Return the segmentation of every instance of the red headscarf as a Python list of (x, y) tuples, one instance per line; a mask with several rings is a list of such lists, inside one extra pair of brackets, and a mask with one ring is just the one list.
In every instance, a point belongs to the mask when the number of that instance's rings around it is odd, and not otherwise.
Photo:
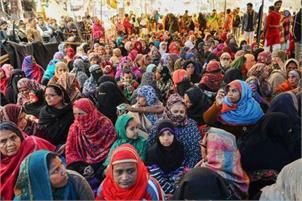
[[(96, 199), (99, 200), (142, 200), (145, 196), (148, 184), (149, 175), (146, 167), (143, 162), (140, 158), (136, 150), (132, 145), (128, 144), (123, 144), (115, 149), (112, 154), (106, 177), (101, 185), (102, 185), (102, 190), (98, 194)], [(125, 162), (133, 162), (137, 164), (137, 176), (135, 184), (131, 187), (127, 189), (123, 189), (118, 186), (115, 182), (113, 176), (113, 165), (120, 163), (124, 163)]]
[(143, 53), (143, 49), (142, 44), (140, 41), (136, 41), (134, 44), (134, 49), (137, 50), (138, 54), (142, 54)]
[(66, 55), (71, 59), (73, 59), (74, 55), (75, 57), (75, 52), (73, 48), (70, 47), (66, 49)]
[(10, 121), (18, 125), (19, 117), (22, 111), (22, 107), (16, 104), (6, 104), (2, 109), (0, 113), (1, 115), (0, 120), (3, 121)]
[(174, 53), (178, 55), (180, 54), (180, 52), (179, 47), (177, 42), (172, 42), (169, 46), (169, 53)]
[[(1, 155), (0, 166), (0, 176), (1, 180), (0, 181), (1, 182), (0, 189), (1, 198), (4, 200), (12, 200), (14, 197), (14, 188), (19, 172), (19, 170), (21, 163), (24, 159), (26, 157), (33, 152), (38, 150), (45, 149), (51, 151), (55, 151), (56, 147), (45, 140), (37, 137), (35, 136), (29, 136), (22, 140), (19, 150), (14, 156), (9, 156), (11, 157)], [(17, 126), (16, 129), (18, 129)]]
[(116, 139), (116, 134), (114, 126), (110, 120), (98, 111), (92, 102), (87, 98), (81, 98), (74, 103), (74, 107), (78, 108), (86, 113), (86, 115), (79, 115), (75, 117), (75, 121), (70, 127), (66, 144), (66, 160), (68, 165), (74, 162), (78, 161), (85, 162), (89, 164), (93, 164), (101, 162), (106, 158), (111, 146)]
[(3, 78), (1, 78), (0, 83), (0, 90), (5, 96), (6, 94), (7, 87), (8, 77), (7, 79), (5, 71), (1, 68), (0, 69), (4, 75), (3, 74)]
[(200, 82), (200, 84), (202, 84), (206, 86), (209, 89), (216, 92), (220, 87), (221, 83), (223, 80), (224, 75), (222, 74), (221, 69), (219, 62), (215, 60), (211, 60), (207, 65), (205, 73), (204, 73)]
[[(103, 71), (104, 75), (107, 75), (114, 78), (115, 74), (114, 69), (114, 67), (112, 63), (108, 61), (104, 61), (103, 63), (102, 61), (101, 67)], [(106, 71), (105, 69), (106, 67)], [(108, 69), (109, 68), (111, 69)]]

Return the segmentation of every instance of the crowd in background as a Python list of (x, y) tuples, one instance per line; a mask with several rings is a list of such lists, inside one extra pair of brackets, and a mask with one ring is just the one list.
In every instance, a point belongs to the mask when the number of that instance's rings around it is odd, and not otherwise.
[(20, 43), (62, 41), (80, 41), (83, 33), (91, 33), (91, 43), (81, 43), (78, 47), (62, 42), (44, 70), (32, 55), (26, 55), (21, 66), (13, 66), (7, 63), (1, 66), (0, 150), (1, 200), (36, 200), (58, 199), (107, 200), (161, 200), (165, 199), (180, 200), (201, 200), (205, 199), (236, 200), (246, 199), (257, 200), (302, 200), (301, 167), (301, 72), (301, 10), (293, 15), (286, 10), (280, 11), (283, 1), (276, 1), (264, 19), (261, 34), (264, 46), (256, 42), (256, 35), (259, 18), (251, 3), (247, 3), (247, 11), (226, 9), (226, 15), (214, 11), (208, 15), (201, 14), (190, 16), (188, 11), (180, 17), (171, 13), (161, 17), (156, 11), (150, 16), (137, 17), (127, 13), (121, 21), (118, 17), (112, 19), (115, 26), (113, 30), (105, 31), (101, 20), (89, 16), (78, 22), (64, 16), (59, 24), (55, 20), (41, 18), (17, 22), (10, 31), (6, 21), (1, 21), (0, 38)]

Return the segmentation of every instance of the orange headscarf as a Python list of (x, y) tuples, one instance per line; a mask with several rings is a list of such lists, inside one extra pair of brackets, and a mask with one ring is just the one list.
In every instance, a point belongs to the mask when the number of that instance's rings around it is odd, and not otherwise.
[[(146, 194), (146, 190), (148, 183), (149, 176), (148, 171), (142, 160), (140, 158), (136, 150), (132, 145), (128, 144), (123, 144), (115, 149), (112, 154), (111, 158), (106, 175), (106, 177), (101, 185), (102, 190), (98, 194), (96, 199), (111, 200), (142, 200)], [(124, 163), (125, 162), (133, 162), (137, 164), (137, 176), (135, 184), (131, 187), (127, 189), (120, 188), (114, 180), (113, 175), (113, 165), (120, 163)]]

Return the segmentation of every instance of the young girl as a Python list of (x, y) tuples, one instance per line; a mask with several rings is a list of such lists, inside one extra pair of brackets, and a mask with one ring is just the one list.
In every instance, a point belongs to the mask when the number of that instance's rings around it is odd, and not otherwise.
[(138, 136), (138, 130), (137, 128), (138, 124), (134, 119), (133, 117), (127, 114), (122, 114), (124, 115), (119, 116), (116, 122), (115, 127), (115, 128), (117, 132), (117, 139), (113, 144), (108, 155), (106, 160), (103, 165), (108, 166), (113, 151), (119, 146), (123, 144), (128, 143), (135, 147), (140, 156), (141, 160), (145, 160), (145, 158), (147, 147), (147, 143), (142, 137)]
[(175, 137), (175, 128), (171, 120), (161, 120), (158, 127), (157, 131), (156, 140), (155, 144), (148, 148), (146, 162), (150, 173), (160, 184), (163, 190), (167, 194), (172, 194), (176, 187), (178, 180), (179, 182), (186, 169), (183, 165), (184, 157), (184, 150), (183, 146)]

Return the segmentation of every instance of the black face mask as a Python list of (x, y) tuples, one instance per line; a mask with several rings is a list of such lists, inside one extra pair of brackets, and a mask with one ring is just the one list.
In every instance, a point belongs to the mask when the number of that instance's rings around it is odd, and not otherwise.
[(102, 70), (101, 69), (97, 69), (97, 70), (91, 72), (91, 74), (93, 78), (93, 79), (97, 81), (103, 74)]

